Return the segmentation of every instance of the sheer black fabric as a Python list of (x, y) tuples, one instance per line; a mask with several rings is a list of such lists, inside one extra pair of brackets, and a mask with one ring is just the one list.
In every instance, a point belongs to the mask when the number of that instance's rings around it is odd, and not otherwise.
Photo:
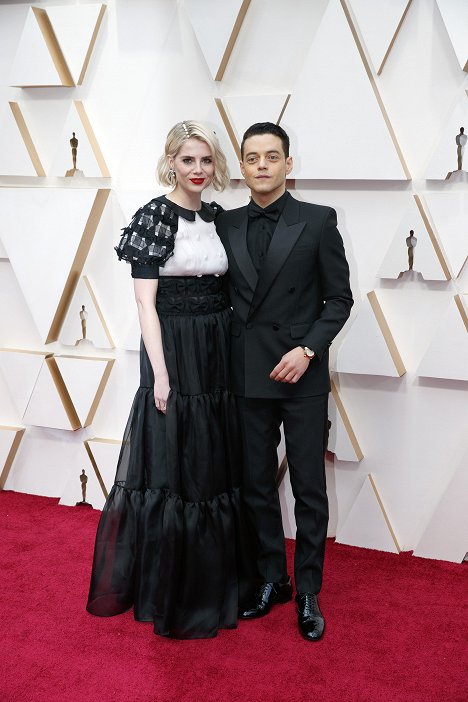
[(244, 533), (239, 486), (242, 465), (241, 447), (235, 398), (228, 392), (228, 355), (230, 311), (222, 287), (222, 277), (204, 277), (160, 278), (157, 305), (171, 390), (165, 415), (155, 410), (152, 367), (143, 344), (140, 351), (141, 369), (140, 386), (136, 394), (124, 436), (115, 482), (103, 511), (98, 529), (87, 610), (93, 614), (107, 616), (118, 614), (133, 606), (135, 619), (154, 622), (155, 633), (180, 638), (212, 637), (218, 629), (236, 627), (238, 599), (244, 595), (249, 583), (251, 560), (248, 551), (248, 535)]

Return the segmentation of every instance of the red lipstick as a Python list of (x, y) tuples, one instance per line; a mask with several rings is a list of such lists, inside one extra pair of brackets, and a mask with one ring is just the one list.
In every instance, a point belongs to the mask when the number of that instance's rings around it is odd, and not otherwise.
[(191, 182), (197, 185), (199, 185), (203, 183), (204, 182), (204, 178), (190, 178)]

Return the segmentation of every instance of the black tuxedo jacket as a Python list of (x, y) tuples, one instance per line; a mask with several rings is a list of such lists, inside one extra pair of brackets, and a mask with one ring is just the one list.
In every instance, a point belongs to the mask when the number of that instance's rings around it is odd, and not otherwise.
[[(353, 301), (349, 283), (349, 270), (341, 237), (337, 229), (336, 211), (331, 208), (298, 201), (289, 195), (273, 235), (262, 269), (257, 273), (247, 249), (247, 237), (248, 215), (246, 206), (221, 213), (217, 218), (216, 227), (227, 253), (229, 264), (227, 281), (231, 303), (234, 311), (231, 332), (231, 366), (232, 388), (235, 394), (246, 397), (273, 398), (305, 397), (329, 392), (330, 387), (328, 365), (328, 347), (349, 316)], [(268, 376), (284, 354), (299, 345), (307, 346), (317, 354), (297, 384), (290, 384), (273, 381)]]

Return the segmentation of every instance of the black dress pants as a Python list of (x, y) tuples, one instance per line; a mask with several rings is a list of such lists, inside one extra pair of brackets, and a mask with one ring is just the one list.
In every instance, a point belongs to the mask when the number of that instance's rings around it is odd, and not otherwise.
[(324, 553), (328, 522), (328, 503), (326, 487), (324, 457), (328, 438), (328, 393), (316, 396), (291, 399), (263, 399), (238, 397), (244, 453), (243, 495), (246, 509), (257, 543), (257, 567), (262, 581), (275, 582), (283, 580), (287, 573), (284, 537), (280, 504), (276, 482), (276, 476), (278, 465), (277, 448), (280, 438), (280, 425), (283, 423), (292, 490), (295, 498), (296, 542), (294, 569), (296, 588), (297, 592), (309, 592), (317, 594), (321, 590)]

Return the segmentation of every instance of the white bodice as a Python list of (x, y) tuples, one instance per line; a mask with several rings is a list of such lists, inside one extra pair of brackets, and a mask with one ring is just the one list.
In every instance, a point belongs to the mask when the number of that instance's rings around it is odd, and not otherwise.
[(174, 254), (166, 261), (165, 265), (160, 267), (159, 276), (186, 276), (219, 275), (226, 273), (228, 266), (227, 256), (223, 246), (216, 232), (214, 222), (206, 222), (196, 214), (194, 221), (188, 221), (179, 215), (178, 222), (178, 228), (175, 238)]

